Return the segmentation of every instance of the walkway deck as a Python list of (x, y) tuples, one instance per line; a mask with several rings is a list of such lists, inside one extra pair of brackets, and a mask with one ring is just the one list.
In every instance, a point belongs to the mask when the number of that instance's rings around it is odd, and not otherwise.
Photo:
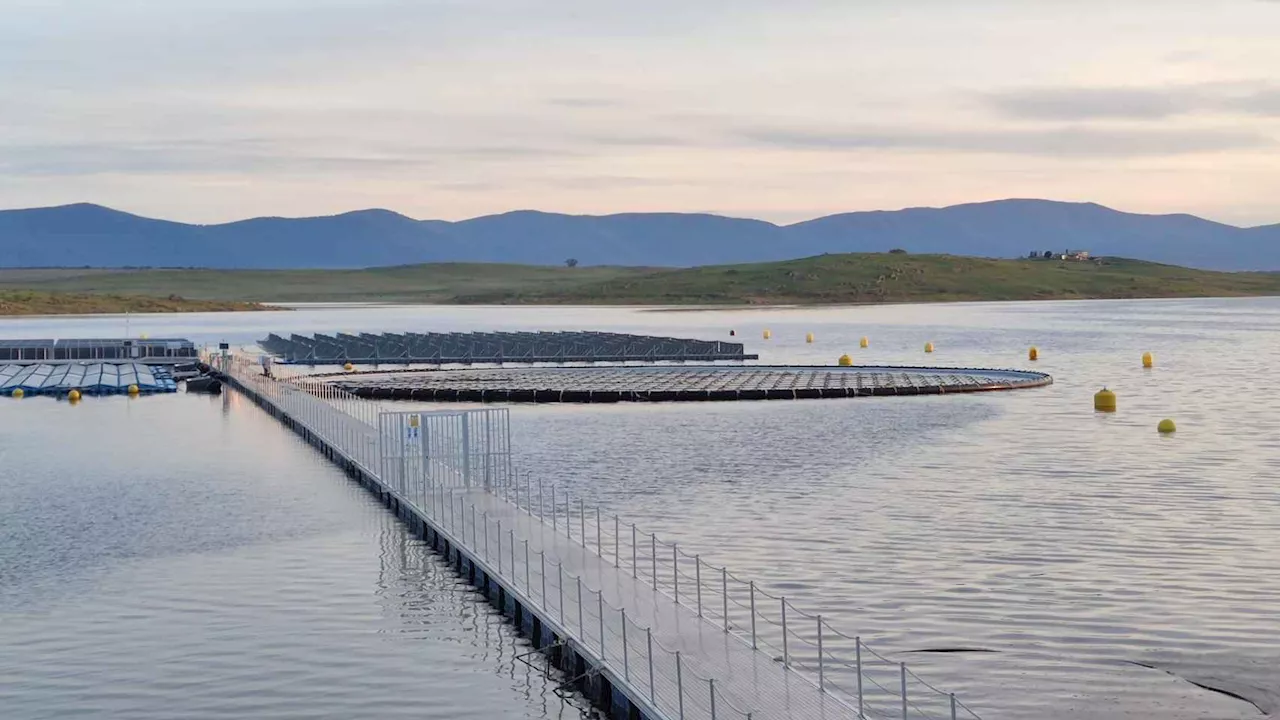
[[(511, 474), (506, 444), (505, 409), (393, 414), (320, 381), (265, 379), (254, 365), (242, 360), (228, 366), (231, 384), (249, 393), (284, 421), (304, 428), (339, 463), (373, 480), (401, 511), (468, 556), (468, 563), (504, 588), (506, 597), (532, 613), (629, 699), (643, 716), (655, 719), (850, 720), (861, 718), (978, 718), (950, 695), (934, 690), (901, 665), (876, 656), (864, 644), (746, 582), (625, 523)], [(459, 437), (464, 455), (449, 455)], [(882, 662), (878, 676), (869, 666)]]

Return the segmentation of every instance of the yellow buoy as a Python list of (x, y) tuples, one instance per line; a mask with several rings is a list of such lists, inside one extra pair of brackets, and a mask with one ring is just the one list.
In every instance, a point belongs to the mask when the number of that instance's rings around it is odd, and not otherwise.
[(1038, 348), (1034, 346), (1029, 348), (1028, 357), (1030, 361), (1038, 361)]
[(344, 370), (349, 372), (354, 370), (354, 366), (352, 363), (348, 362), (343, 365)]
[(1095, 411), (1100, 412), (1115, 412), (1117, 405), (1115, 393), (1104, 387), (1094, 395), (1094, 403)]
[(1162, 434), (1168, 434), (1176, 432), (1176, 426), (1173, 420), (1167, 418), (1159, 421), (1157, 428), (1158, 432)]
[(25, 392), (20, 388), (17, 388), (12, 391), (12, 397), (16, 399), (21, 399), (25, 396)]
[(72, 389), (68, 394), (68, 400), (72, 402), (80, 401), (81, 397), (81, 392), (77, 389)]
[(1142, 356), (1142, 363), (1144, 368), (1152, 368), (1154, 364), (1154, 355), (1150, 352), (1145, 352)]
[(811, 332), (806, 334), (806, 343), (813, 343), (814, 341), (814, 334)]
[(772, 335), (770, 330), (769, 329), (765, 329), (762, 334), (763, 339), (767, 340), (771, 338)]
[(127, 389), (128, 394), (132, 396), (140, 394), (140, 388), (135, 384), (130, 384)]
[(844, 354), (838, 358), (838, 365), (845, 367), (852, 366), (852, 360), (851, 356), (847, 354)]
[(869, 347), (869, 337), (863, 336), (860, 340), (860, 347), (865, 349)]
[(934, 352), (934, 344), (931, 342), (927, 342), (924, 347), (924, 352), (929, 353)]

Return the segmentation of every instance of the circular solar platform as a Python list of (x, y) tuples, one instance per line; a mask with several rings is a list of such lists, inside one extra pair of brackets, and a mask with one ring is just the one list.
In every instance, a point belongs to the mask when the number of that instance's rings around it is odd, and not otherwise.
[(1026, 371), (952, 368), (869, 366), (845, 367), (817, 366), (600, 366), (592, 367), (479, 368), (347, 375), (333, 382), (347, 391), (365, 398), (471, 402), (594, 403), (801, 399), (967, 393), (1037, 387), (1053, 383), (1048, 374)]

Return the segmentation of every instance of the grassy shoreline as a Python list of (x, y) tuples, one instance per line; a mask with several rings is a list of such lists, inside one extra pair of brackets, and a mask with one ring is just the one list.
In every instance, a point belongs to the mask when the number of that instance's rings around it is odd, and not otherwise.
[(0, 316), (12, 317), (23, 316), (108, 314), (258, 311), (271, 309), (258, 303), (237, 301), (199, 300), (190, 300), (179, 297), (155, 297), (140, 295), (87, 294), (18, 290), (0, 290)]
[[(828, 255), (777, 262), (688, 268), (560, 267), (452, 263), (349, 270), (62, 269), (0, 269), (0, 297), (20, 291), (41, 296), (25, 301), (25, 314), (73, 312), (169, 312), (265, 309), (256, 303), (369, 302), (396, 304), (665, 306), (680, 309), (781, 306), (858, 305), (919, 302), (1222, 297), (1280, 295), (1280, 273), (1206, 271), (1117, 258), (1093, 262), (1046, 260), (1005, 260), (954, 256), (889, 253)], [(0, 314), (16, 314), (5, 306), (0, 299)]]

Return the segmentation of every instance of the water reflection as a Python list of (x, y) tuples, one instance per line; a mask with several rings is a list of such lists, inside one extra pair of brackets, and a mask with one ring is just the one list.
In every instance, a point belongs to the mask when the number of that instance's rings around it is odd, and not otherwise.
[(291, 718), (408, 717), (419, 718), (577, 718), (585, 715), (553, 692), (559, 681), (514, 660), (529, 645), (380, 505), (276, 422), (234, 395), (87, 399), (79, 407), (39, 398), (0, 410), (0, 702), (0, 718)]

